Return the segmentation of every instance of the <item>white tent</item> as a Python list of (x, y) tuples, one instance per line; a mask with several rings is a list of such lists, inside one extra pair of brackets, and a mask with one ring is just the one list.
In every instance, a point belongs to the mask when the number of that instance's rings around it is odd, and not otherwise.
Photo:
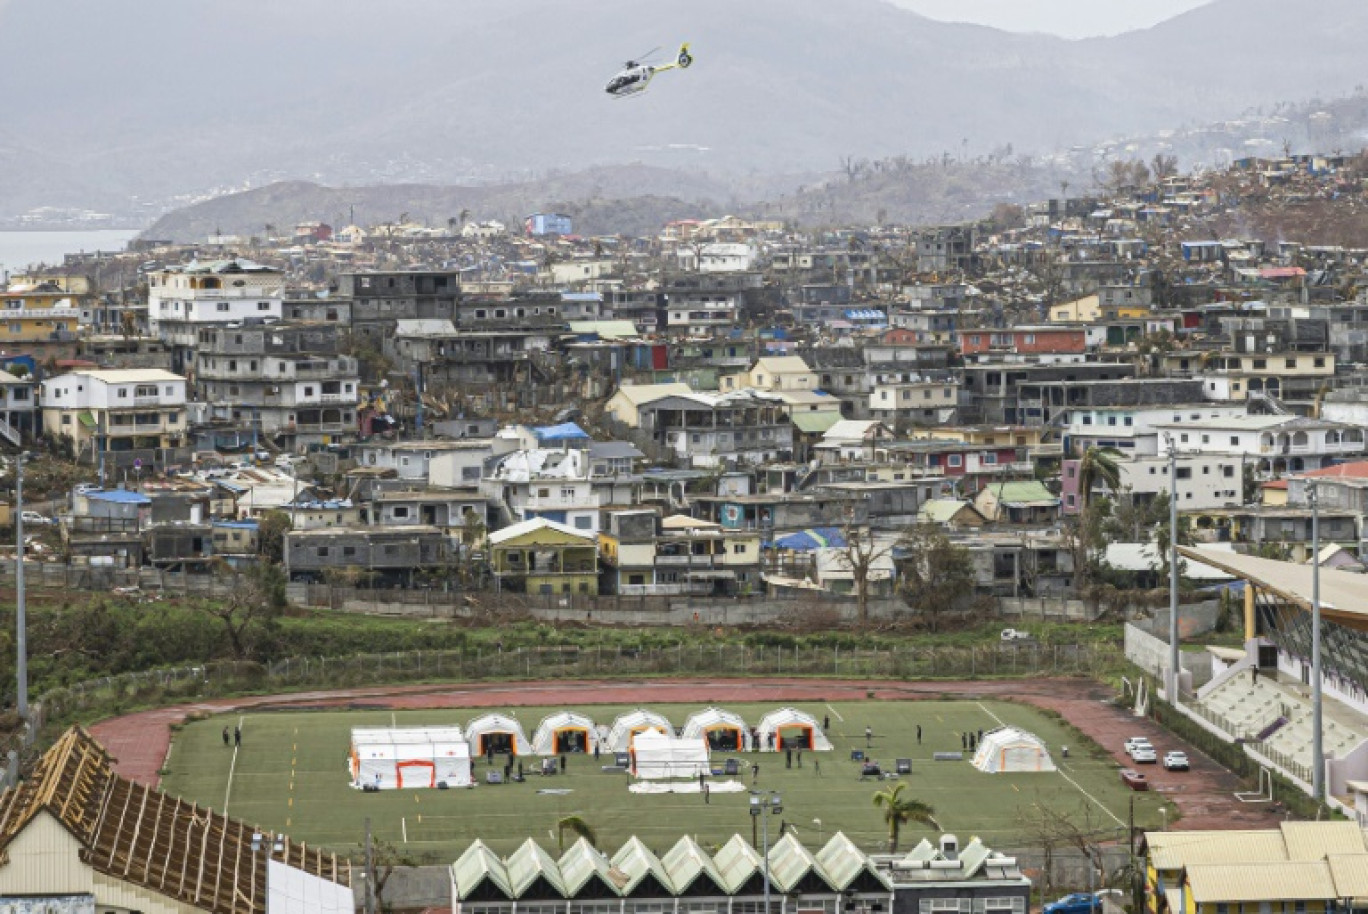
[(618, 716), (614, 722), (606, 742), (601, 748), (607, 751), (620, 752), (629, 750), (634, 740), (639, 734), (650, 731), (673, 735), (674, 728), (667, 718), (658, 713), (643, 709), (637, 709)]
[(978, 770), (990, 773), (1017, 772), (1050, 772), (1056, 770), (1046, 746), (1040, 738), (1026, 731), (1008, 726), (1004, 726), (985, 733), (971, 762)]
[(710, 772), (709, 752), (705, 738), (699, 737), (677, 737), (654, 730), (647, 730), (636, 736), (631, 746), (632, 772), (636, 777), (645, 780), (660, 780), (676, 778), (695, 778)]
[(402, 728), (353, 728), (351, 737), (350, 768), (353, 787), (360, 788), (373, 785), (382, 789), (415, 788), (431, 788), (443, 783), (450, 787), (471, 786), (472, 780), (469, 747), (458, 726)]
[(519, 721), (515, 718), (496, 713), (489, 713), (471, 720), (466, 729), (466, 736), (472, 756), (477, 758), (485, 755), (491, 749), (496, 754), (503, 754), (511, 750), (514, 756), (524, 756), (530, 752), (530, 743)]
[(686, 737), (703, 737), (712, 751), (751, 751), (753, 742), (750, 729), (739, 715), (716, 707), (709, 707), (690, 716), (682, 730), (682, 735)]
[(561, 711), (549, 715), (540, 722), (532, 738), (532, 753), (541, 756), (554, 756), (566, 753), (592, 753), (598, 741), (598, 734), (594, 722), (587, 717), (573, 712)]
[(786, 748), (805, 749), (816, 751), (829, 751), (833, 748), (823, 732), (819, 723), (812, 716), (791, 707), (784, 707), (771, 712), (763, 717), (757, 728), (760, 751), (779, 751)]

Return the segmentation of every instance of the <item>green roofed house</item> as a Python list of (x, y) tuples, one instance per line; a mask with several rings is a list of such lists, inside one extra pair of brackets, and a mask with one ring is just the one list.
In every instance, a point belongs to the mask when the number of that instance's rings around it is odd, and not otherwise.
[(1037, 525), (1049, 525), (1057, 522), (1059, 516), (1060, 498), (1049, 491), (1044, 484), (1036, 480), (990, 483), (980, 491), (974, 502), (975, 507), (987, 520), (999, 523)]

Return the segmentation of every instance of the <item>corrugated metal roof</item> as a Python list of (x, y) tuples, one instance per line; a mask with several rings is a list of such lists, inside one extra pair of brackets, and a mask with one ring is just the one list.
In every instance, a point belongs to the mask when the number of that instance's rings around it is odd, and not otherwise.
[(1328, 863), (1322, 862), (1269, 862), (1255, 863), (1190, 865), (1185, 869), (1193, 901), (1199, 904), (1213, 903), (1333, 900), (1337, 895)]
[(1296, 861), (1322, 860), (1329, 854), (1368, 853), (1362, 830), (1357, 823), (1348, 821), (1300, 822), (1289, 821), (1280, 823), (1280, 829), (1285, 842), (1288, 859)]
[(606, 856), (591, 845), (586, 838), (581, 837), (563, 854), (559, 862), (559, 866), (562, 883), (566, 893), (571, 896), (577, 896), (591, 880), (597, 878), (613, 893), (617, 893), (617, 885), (610, 875), (611, 867)]
[(486, 881), (492, 882), (504, 896), (511, 900), (515, 897), (510, 885), (503, 860), (481, 841), (477, 840), (451, 865), (451, 874), (454, 894), (459, 899), (469, 898), (479, 886)]
[(1274, 862), (1287, 860), (1286, 845), (1279, 830), (1248, 830), (1146, 833), (1151, 864), (1158, 870), (1177, 870), (1186, 865), (1224, 863), (1232, 861), (1253, 862)]
[(1368, 899), (1368, 854), (1331, 854), (1326, 858), (1335, 884), (1337, 898), (1346, 898), (1359, 900), (1357, 907), (1363, 907), (1362, 902)]
[(612, 858), (613, 866), (627, 876), (627, 882), (621, 886), (621, 894), (631, 895), (648, 875), (653, 877), (668, 891), (673, 890), (669, 876), (661, 862), (639, 838), (633, 836)]
[(862, 873), (869, 872), (887, 888), (891, 889), (891, 884), (885, 876), (874, 867), (870, 858), (839, 830), (814, 856), (825, 880), (838, 890), (843, 891), (855, 881)]
[(700, 876), (705, 876), (722, 891), (726, 891), (726, 883), (711, 857), (689, 836), (684, 836), (665, 854), (661, 861), (667, 872), (676, 893), (682, 893), (688, 890)]
[(715, 866), (724, 881), (724, 887), (730, 894), (735, 892), (762, 870), (763, 862), (760, 856), (748, 842), (739, 834), (733, 836), (713, 857)]
[(775, 887), (786, 893), (795, 890), (805, 877), (814, 872), (835, 890), (840, 890), (818, 865), (816, 859), (797, 839), (792, 833), (787, 833), (771, 846), (768, 860), (771, 880)]
[(559, 867), (554, 859), (530, 837), (505, 862), (509, 883), (516, 897), (520, 897), (541, 877), (560, 894), (565, 895), (565, 887)]

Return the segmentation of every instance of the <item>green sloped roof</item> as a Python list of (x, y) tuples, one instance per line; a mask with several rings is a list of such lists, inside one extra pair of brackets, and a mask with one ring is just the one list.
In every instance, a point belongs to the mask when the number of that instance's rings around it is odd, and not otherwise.
[(97, 422), (93, 414), (88, 411), (81, 411), (77, 416), (79, 422), (85, 427), (93, 429), (97, 428)]
[(991, 490), (1000, 502), (1007, 504), (1017, 504), (1046, 502), (1058, 504), (1059, 498), (1050, 492), (1043, 483), (1037, 480), (1024, 480), (990, 484), (987, 488)]
[(632, 894), (647, 876), (651, 875), (668, 891), (674, 891), (669, 876), (661, 862), (639, 838), (633, 835), (612, 858), (612, 865), (627, 876), (627, 882), (620, 887), (621, 894), (626, 895)]
[(683, 836), (661, 859), (676, 894), (684, 893), (701, 875), (706, 875), (719, 890), (726, 891), (726, 883), (711, 857), (689, 836)]
[(824, 434), (842, 418), (839, 411), (830, 410), (826, 411), (818, 411), (796, 412), (791, 415), (792, 424), (801, 432), (813, 434)]
[(902, 866), (909, 866), (926, 862), (936, 858), (939, 850), (924, 837), (903, 859)]
[(580, 837), (562, 856), (558, 864), (563, 887), (569, 896), (578, 895), (591, 880), (597, 878), (614, 893), (618, 893), (618, 886), (610, 874), (611, 866), (606, 856), (591, 845), (586, 838)]
[(763, 865), (762, 858), (742, 836), (737, 834), (727, 841), (713, 857), (714, 866), (721, 877), (723, 886), (729, 894), (733, 894), (758, 873), (762, 871)]
[(796, 889), (807, 875), (814, 872), (831, 886), (834, 891), (839, 889), (827, 876), (818, 865), (816, 859), (797, 839), (792, 833), (788, 833), (771, 846), (769, 856), (769, 870), (772, 883), (782, 892), (787, 893)]
[(869, 857), (841, 832), (837, 832), (814, 856), (826, 881), (838, 890), (843, 891), (855, 881), (857, 877), (866, 872), (871, 873), (884, 885), (891, 890), (891, 886), (888, 881), (873, 865)]
[(534, 884), (538, 877), (542, 877), (562, 895), (566, 894), (563, 880), (558, 866), (555, 860), (533, 840), (529, 838), (506, 861), (509, 884), (514, 893), (515, 898), (520, 897)]
[(451, 865), (450, 870), (455, 894), (458, 899), (464, 899), (471, 896), (477, 887), (486, 881), (492, 882), (510, 900), (515, 898), (503, 860), (481, 841), (477, 840)]
[(959, 857), (962, 867), (962, 879), (972, 878), (982, 866), (991, 853), (990, 849), (986, 847), (978, 837), (975, 837), (959, 851)]

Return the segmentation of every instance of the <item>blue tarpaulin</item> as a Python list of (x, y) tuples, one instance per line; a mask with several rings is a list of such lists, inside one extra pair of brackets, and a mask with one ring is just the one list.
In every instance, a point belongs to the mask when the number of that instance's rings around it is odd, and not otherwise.
[(801, 551), (809, 551), (825, 547), (844, 548), (847, 544), (843, 535), (839, 529), (834, 527), (822, 527), (808, 529), (782, 537), (774, 541), (773, 545), (778, 548), (789, 549)]
[(580, 427), (573, 422), (550, 426), (532, 428), (535, 437), (541, 442), (575, 440), (587, 440), (591, 437)]

